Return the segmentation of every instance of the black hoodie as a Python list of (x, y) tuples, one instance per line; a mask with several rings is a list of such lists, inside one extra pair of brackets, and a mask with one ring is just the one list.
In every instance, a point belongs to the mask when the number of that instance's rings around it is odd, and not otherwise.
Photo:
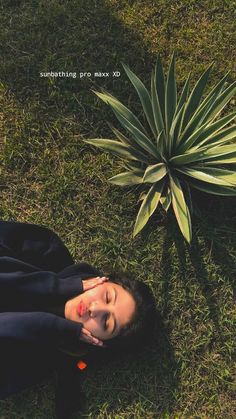
[[(64, 318), (64, 306), (66, 301), (83, 292), (82, 279), (100, 275), (97, 270), (86, 263), (75, 264), (68, 250), (57, 235), (47, 228), (32, 224), (0, 221), (0, 399), (13, 394), (38, 382), (47, 376), (55, 369), (61, 368), (64, 377), (60, 380), (70, 399), (76, 387), (74, 380), (77, 374), (75, 359), (71, 363), (68, 357), (59, 350), (72, 351), (79, 348), (82, 324)], [(73, 401), (68, 402), (58, 400), (60, 407), (58, 416), (63, 417), (63, 405), (68, 404), (72, 409)], [(63, 389), (59, 388), (59, 399)], [(64, 412), (65, 416), (70, 412)]]

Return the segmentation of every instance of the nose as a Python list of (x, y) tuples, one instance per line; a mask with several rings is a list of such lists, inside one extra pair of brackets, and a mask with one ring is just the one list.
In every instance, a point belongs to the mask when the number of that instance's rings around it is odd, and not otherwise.
[(97, 317), (102, 316), (108, 313), (108, 307), (104, 304), (100, 302), (92, 302), (89, 307), (89, 314), (91, 318), (95, 318)]

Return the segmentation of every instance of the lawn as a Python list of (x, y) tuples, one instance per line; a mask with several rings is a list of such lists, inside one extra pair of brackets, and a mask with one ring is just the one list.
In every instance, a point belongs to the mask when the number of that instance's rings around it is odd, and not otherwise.
[[(142, 232), (133, 239), (132, 233), (139, 206), (137, 190), (110, 185), (106, 180), (121, 170), (119, 160), (86, 144), (82, 140), (95, 137), (112, 138), (106, 120), (119, 127), (110, 109), (93, 94), (92, 90), (104, 88), (116, 96), (139, 115), (140, 109), (138, 99), (120, 63), (125, 62), (149, 86), (150, 74), (159, 52), (166, 68), (172, 52), (176, 51), (177, 78), (180, 88), (190, 71), (192, 85), (211, 62), (215, 62), (210, 81), (209, 88), (230, 71), (229, 81), (236, 80), (236, 2), (232, 0), (182, 0), (176, 1), (158, 0), (40, 0), (36, 2), (28, 0), (5, 0), (0, 3), (0, 16), (2, 49), (0, 67), (1, 94), (0, 127), (0, 218), (42, 224), (55, 230), (63, 239), (77, 261), (84, 260), (105, 271), (116, 268), (132, 271), (135, 276), (151, 286), (163, 321), (163, 330), (156, 334), (153, 344), (135, 358), (128, 358), (87, 372), (83, 386), (88, 401), (82, 418), (115, 419), (129, 418), (194, 419), (232, 419), (236, 417), (235, 384), (235, 325), (236, 225), (235, 198), (221, 198), (194, 192), (193, 240), (190, 247), (185, 243), (171, 211), (167, 215), (161, 210), (157, 211)], [(54, 417), (53, 387), (55, 382), (53, 377), (44, 383), (0, 403), (0, 419), (28, 418), (46, 419)], [(77, 77), (40, 77), (40, 72), (59, 71), (77, 72)], [(103, 77), (95, 76), (95, 72), (107, 73)], [(113, 71), (121, 72), (119, 77), (113, 77)], [(230, 107), (235, 109), (235, 101), (231, 101)]]

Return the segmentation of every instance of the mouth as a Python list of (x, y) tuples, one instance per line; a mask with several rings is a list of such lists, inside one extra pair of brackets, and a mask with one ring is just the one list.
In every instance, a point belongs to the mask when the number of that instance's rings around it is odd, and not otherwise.
[(84, 305), (83, 301), (79, 301), (81, 302), (79, 303), (76, 310), (79, 316), (81, 317), (87, 312), (87, 308), (85, 304)]

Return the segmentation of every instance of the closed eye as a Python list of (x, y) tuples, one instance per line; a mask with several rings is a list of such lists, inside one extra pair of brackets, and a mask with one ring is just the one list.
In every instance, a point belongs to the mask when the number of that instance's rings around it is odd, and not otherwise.
[(110, 301), (110, 297), (108, 291), (106, 293), (106, 303), (108, 304)]
[(104, 315), (104, 330), (106, 331), (108, 327), (108, 323), (107, 322), (110, 316), (110, 314), (108, 313)]

